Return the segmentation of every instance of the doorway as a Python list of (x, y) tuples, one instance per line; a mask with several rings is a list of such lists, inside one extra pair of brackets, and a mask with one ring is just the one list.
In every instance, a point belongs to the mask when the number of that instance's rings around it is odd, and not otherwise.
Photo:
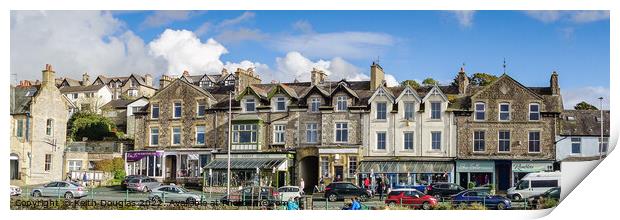
[(496, 184), (497, 182), (497, 189), (500, 191), (505, 191), (509, 188), (511, 187), (511, 181), (512, 177), (511, 172), (512, 168), (511, 161), (496, 161), (495, 164), (497, 179)]
[(335, 181), (342, 181), (343, 179), (343, 166), (334, 166), (335, 177)]
[(319, 170), (319, 157), (315, 156), (307, 156), (300, 160), (299, 165), (300, 176), (304, 181), (304, 189), (302, 189), (306, 194), (310, 194), (313, 190), (315, 186), (318, 186)]
[(176, 179), (177, 161), (177, 156), (175, 155), (167, 155), (165, 158), (165, 163), (166, 167), (165, 174), (165, 179), (171, 181)]

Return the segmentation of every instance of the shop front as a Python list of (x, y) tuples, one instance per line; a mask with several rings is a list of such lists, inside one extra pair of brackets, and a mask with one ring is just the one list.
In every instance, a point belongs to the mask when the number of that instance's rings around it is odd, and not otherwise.
[(125, 169), (126, 175), (140, 175), (152, 177), (157, 178), (163, 178), (162, 170), (163, 166), (163, 157), (164, 151), (131, 151), (125, 153), (125, 162), (126, 160)]
[[(359, 160), (359, 153), (357, 147), (324, 147), (318, 149), (319, 158), (319, 187), (323, 187), (332, 182), (344, 181), (353, 183), (357, 183), (356, 178), (356, 173), (358, 172)], [(320, 185), (322, 181), (323, 185)]]
[(513, 186), (526, 175), (529, 173), (540, 172), (550, 172), (554, 170), (553, 167), (554, 162), (552, 161), (512, 161), (513, 184)]
[(361, 162), (359, 175), (361, 180), (370, 177), (372, 186), (376, 186), (376, 183), (384, 181), (391, 187), (398, 186), (405, 186), (426, 185), (435, 182), (453, 182), (454, 178), (454, 165), (452, 161), (373, 161), (365, 160)]
[[(232, 153), (230, 159), (231, 178), (230, 187), (256, 186), (269, 186), (278, 187), (291, 184), (291, 173), (293, 166), (294, 155), (287, 153), (278, 154), (274, 153), (264, 154), (258, 153)], [(226, 187), (228, 182), (227, 180), (228, 158), (228, 154), (214, 154), (213, 160), (204, 166), (203, 170), (208, 173), (205, 182), (205, 186), (222, 187)]]
[(182, 150), (166, 151), (161, 150), (159, 151), (131, 151), (126, 153), (126, 171), (127, 175), (142, 175), (155, 178), (162, 182), (183, 183), (201, 183), (203, 170), (200, 167), (207, 164), (211, 159), (211, 151)]
[(492, 160), (456, 160), (456, 177), (459, 185), (463, 187), (467, 188), (471, 181), (475, 186), (480, 186), (490, 184), (495, 186), (495, 162)]

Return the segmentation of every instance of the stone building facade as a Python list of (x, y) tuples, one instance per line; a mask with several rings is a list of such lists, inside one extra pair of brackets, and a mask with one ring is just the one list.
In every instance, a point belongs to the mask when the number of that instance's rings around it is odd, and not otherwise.
[(11, 105), (10, 165), (11, 185), (33, 185), (63, 179), (63, 157), (66, 141), (67, 122), (69, 111), (72, 106), (70, 101), (66, 99), (55, 85), (54, 80), (55, 73), (49, 64), (42, 73), (42, 83), (36, 86), (12, 88)]
[[(471, 86), (467, 83), (462, 83), (467, 77), (460, 77), (459, 84), (466, 88), (459, 88), (459, 93), (454, 95), (457, 102), (460, 106), (457, 112), (458, 143), (457, 178), (456, 182), (464, 186), (473, 181), (476, 185), (489, 184), (496, 184), (498, 190), (505, 190), (510, 187), (526, 174), (532, 172), (553, 170), (553, 162), (555, 158), (555, 136), (558, 125), (559, 116), (563, 109), (561, 96), (559, 92), (558, 75), (554, 72), (551, 76), (549, 87), (527, 87), (505, 74), (485, 87)], [(460, 71), (459, 75), (465, 75), (464, 71)]]

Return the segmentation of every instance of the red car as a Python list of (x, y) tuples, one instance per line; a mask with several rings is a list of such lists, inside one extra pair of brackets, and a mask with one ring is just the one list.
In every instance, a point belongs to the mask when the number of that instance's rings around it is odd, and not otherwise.
[(410, 206), (413, 208), (420, 208), (426, 210), (430, 209), (437, 205), (438, 203), (437, 199), (433, 196), (427, 195), (415, 189), (394, 189), (389, 193), (385, 202), (387, 204), (390, 206), (401, 205), (406, 206)]

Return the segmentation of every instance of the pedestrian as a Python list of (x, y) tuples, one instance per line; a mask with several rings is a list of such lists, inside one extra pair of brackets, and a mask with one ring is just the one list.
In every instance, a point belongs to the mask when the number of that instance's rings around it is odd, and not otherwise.
[(299, 206), (296, 201), (292, 198), (291, 197), (288, 201), (287, 206), (287, 210), (299, 210)]
[(384, 188), (385, 186), (383, 182), (381, 181), (379, 182), (378, 182), (376, 191), (378, 192), (380, 197), (379, 197), (381, 202), (383, 200), (383, 196), (385, 188)]
[(71, 172), (68, 172), (66, 175), (66, 181), (72, 182), (70, 181), (72, 181), (71, 176)]
[(302, 192), (304, 191), (305, 187), (305, 183), (303, 178), (301, 178), (300, 183), (300, 188)]
[(361, 204), (357, 198), (358, 197), (355, 197), (351, 199), (351, 205), (350, 210), (361, 210)]
[(88, 176), (86, 172), (84, 172), (82, 180), (83, 180), (83, 186), (86, 187), (88, 186)]
[(325, 186), (324, 184), (324, 180), (322, 176), (321, 175), (319, 182), (321, 189), (320, 187), (320, 191), (323, 191)]
[(370, 182), (369, 178), (365, 178), (364, 180), (364, 184), (363, 182), (365, 188), (367, 189), (371, 189), (369, 188), (370, 186)]

